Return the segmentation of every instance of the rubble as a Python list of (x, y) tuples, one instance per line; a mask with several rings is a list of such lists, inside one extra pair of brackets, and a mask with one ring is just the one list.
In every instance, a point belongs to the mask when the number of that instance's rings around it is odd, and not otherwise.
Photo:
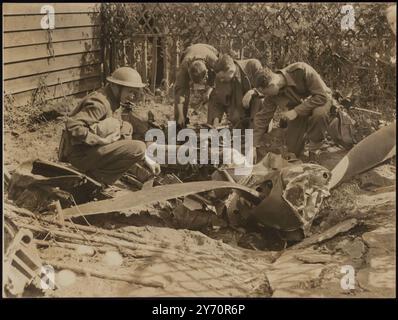
[(320, 234), (315, 234), (299, 243), (294, 245), (288, 249), (293, 250), (303, 248), (311, 246), (311, 245), (321, 243), (332, 238), (341, 233), (343, 233), (347, 232), (353, 228), (359, 224), (357, 223), (359, 223), (357, 219), (353, 218), (342, 222), (336, 225), (331, 228)]
[(396, 248), (395, 243), (396, 234), (392, 224), (363, 234), (362, 237), (368, 249), (366, 257), (366, 267), (360, 270), (358, 274), (358, 280), (362, 286), (371, 290), (378, 292), (384, 290), (387, 295), (391, 297), (395, 297), (396, 272)]
[[(239, 267), (234, 267), (226, 273), (222, 271), (217, 281), (212, 280), (211, 290), (210, 282), (206, 281), (204, 288), (208, 288), (212, 294), (249, 294), (256, 288), (259, 295), (261, 285), (255, 282), (258, 271), (255, 262), (247, 265), (241, 257), (242, 252), (213, 240), (200, 233), (194, 234), (196, 238), (191, 237), (191, 230), (189, 234), (183, 230), (180, 234), (181, 240), (177, 239), (176, 234), (170, 235), (170, 229), (164, 234), (161, 227), (153, 231), (159, 236), (150, 240), (135, 235), (138, 231), (144, 229), (137, 227), (130, 227), (128, 232), (114, 231), (79, 225), (66, 222), (62, 232), (58, 222), (44, 216), (40, 217), (26, 210), (22, 211), (9, 204), (5, 215), (12, 218), (19, 226), (29, 227), (39, 239), (51, 232), (51, 236), (46, 240), (36, 240), (38, 245), (50, 248), (56, 246), (68, 248), (75, 251), (77, 246), (88, 243), (98, 252), (105, 254), (110, 251), (109, 246), (121, 252), (124, 256), (124, 260), (131, 256), (135, 259), (149, 258), (150, 260), (135, 261), (146, 266), (138, 279), (134, 273), (125, 273), (121, 270), (116, 274), (104, 264), (104, 268), (97, 264), (97, 268), (88, 267), (81, 262), (65, 263), (43, 256), (43, 260), (58, 270), (69, 270), (78, 275), (80, 281), (82, 281), (81, 275), (87, 275), (104, 279), (126, 282), (148, 289), (152, 287), (159, 288), (158, 295), (167, 295), (176, 290), (182, 295), (186, 295), (189, 289), (188, 295), (196, 294), (200, 295), (206, 293), (199, 291), (198, 283), (191, 279), (181, 286), (176, 283), (172, 283), (168, 277), (182, 275), (175, 272), (175, 267), (167, 271), (164, 267), (169, 263), (164, 264), (154, 263), (156, 259), (177, 259), (178, 265), (182, 266), (188, 263), (205, 264), (193, 269), (188, 269), (192, 276), (197, 277), (196, 271), (206, 267), (208, 271), (214, 273), (216, 265), (222, 265), (220, 258), (224, 255), (234, 264), (239, 264)], [(155, 277), (152, 269), (160, 266), (167, 277)], [(199, 244), (213, 246), (213, 250), (200, 250)], [(224, 290), (231, 285), (231, 281), (236, 282), (235, 289)], [(164, 245), (165, 240), (169, 241), (174, 239), (174, 245)], [(185, 251), (185, 246), (192, 249), (188, 255)], [(244, 286), (238, 286), (243, 280), (247, 280)], [(133, 286), (130, 295), (137, 294)], [(51, 238), (56, 238), (57, 242), (51, 244)], [(267, 263), (268, 259), (257, 263)], [(58, 288), (61, 292), (66, 288)], [(99, 259), (95, 256), (89, 259)], [(150, 228), (144, 227), (149, 232)], [(262, 294), (270, 294), (263, 291)], [(106, 250), (103, 245), (108, 246)], [(249, 276), (252, 280), (248, 280)]]
[[(62, 270), (56, 274), (55, 280), (56, 284), (62, 288), (72, 286), (76, 281), (76, 275), (73, 271), (66, 269), (64, 269)], [(55, 265), (50, 263), (48, 263), (53, 266)]]
[(103, 258), (103, 262), (108, 266), (113, 267), (118, 267), (122, 265), (123, 261), (123, 259), (119, 252), (113, 251), (110, 251), (106, 252)]
[(93, 247), (84, 245), (80, 245), (76, 246), (76, 251), (77, 255), (86, 256), (94, 256), (95, 252), (95, 249)]
[(394, 166), (386, 164), (375, 168), (364, 173), (358, 176), (359, 184), (361, 188), (367, 190), (371, 190), (377, 188), (387, 187), (391, 186), (395, 186), (396, 171)]

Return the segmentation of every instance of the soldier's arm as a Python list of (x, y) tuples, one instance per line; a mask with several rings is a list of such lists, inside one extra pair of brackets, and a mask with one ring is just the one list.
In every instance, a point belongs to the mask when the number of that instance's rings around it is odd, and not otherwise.
[(206, 63), (208, 68), (208, 74), (207, 85), (213, 88), (214, 88), (215, 84), (216, 72), (214, 71), (216, 63), (217, 63), (218, 59), (218, 54), (217, 50), (213, 48), (213, 54), (209, 55), (206, 59)]
[(77, 140), (81, 142), (86, 144), (91, 145), (103, 144), (103, 139), (95, 134), (89, 131), (89, 127), (95, 123), (101, 120), (107, 114), (106, 107), (99, 99), (92, 97), (83, 102), (84, 104), (79, 112), (73, 116), (68, 119), (66, 123), (66, 127), (71, 136)]
[(312, 111), (314, 108), (322, 106), (327, 102), (329, 89), (324, 82), (319, 74), (310, 66), (306, 64), (303, 64), (304, 80), (308, 90), (310, 92), (310, 96), (306, 99), (299, 105), (294, 108), (298, 115), (302, 116), (306, 116), (311, 115)]
[[(268, 127), (272, 119), (277, 108), (277, 105), (273, 101), (268, 98), (262, 98), (262, 105), (258, 112), (254, 115), (253, 124), (254, 128), (253, 129), (253, 141), (254, 147), (258, 147), (262, 145), (262, 143), (264, 136), (268, 131)], [(257, 97), (256, 99), (261, 99)]]
[(250, 63), (248, 76), (251, 83), (252, 88), (254, 88), (255, 84), (256, 75), (261, 71), (263, 67), (262, 66), (260, 61), (256, 59), (252, 59)]

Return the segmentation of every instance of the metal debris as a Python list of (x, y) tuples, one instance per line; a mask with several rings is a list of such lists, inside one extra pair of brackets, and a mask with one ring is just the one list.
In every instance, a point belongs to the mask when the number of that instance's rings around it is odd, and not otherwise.
[(202, 181), (200, 182), (190, 182), (182, 184), (176, 184), (156, 187), (152, 188), (150, 192), (147, 190), (141, 190), (136, 192), (132, 192), (116, 198), (93, 202), (88, 203), (63, 210), (65, 218), (71, 217), (86, 216), (104, 213), (117, 212), (125, 211), (138, 206), (144, 206), (155, 202), (159, 202), (190, 195), (219, 189), (236, 189), (242, 192), (242, 196), (246, 197), (255, 202), (259, 202), (260, 198), (260, 194), (256, 191), (241, 185), (228, 182), (214, 181)]
[(9, 198), (16, 201), (17, 205), (33, 211), (41, 211), (47, 209), (48, 205), (57, 200), (61, 201), (64, 207), (75, 203), (81, 203), (95, 197), (102, 188), (101, 184), (87, 176), (71, 168), (48, 161), (37, 159), (36, 160), (24, 162), (14, 172), (11, 177), (8, 193)]
[(8, 238), (14, 238), (6, 250), (4, 266), (4, 275), (6, 275), (5, 282), (5, 289), (6, 293), (16, 296), (21, 297), (26, 287), (40, 274), (42, 263), (40, 259), (35, 245), (33, 242), (33, 235), (31, 231), (25, 229), (21, 229), (14, 235), (15, 228), (11, 226), (9, 222), (6, 221), (6, 225), (5, 230), (7, 234)]
[(320, 210), (323, 199), (329, 195), (328, 189), (326, 187), (330, 177), (330, 171), (321, 166), (313, 164), (298, 164), (283, 168), (279, 171), (272, 172), (264, 177), (264, 181), (261, 186), (263, 192), (269, 193), (260, 204), (252, 210), (251, 215), (259, 222), (264, 225), (286, 232), (294, 231), (299, 229), (303, 229), (305, 235), (307, 235), (312, 222)]

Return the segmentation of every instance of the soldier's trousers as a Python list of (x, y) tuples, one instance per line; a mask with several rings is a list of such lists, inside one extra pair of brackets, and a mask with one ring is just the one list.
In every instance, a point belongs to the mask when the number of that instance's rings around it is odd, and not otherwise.
[(329, 122), (329, 114), (331, 106), (331, 101), (329, 101), (324, 105), (316, 108), (312, 110), (312, 115), (308, 116), (299, 116), (295, 119), (291, 121), (288, 121), (287, 133), (286, 138), (286, 144), (289, 152), (295, 153), (299, 157), (304, 148), (305, 141), (307, 140), (314, 145), (320, 143), (324, 140), (327, 129)]
[(145, 155), (146, 147), (144, 142), (136, 140), (120, 140), (110, 144), (97, 146), (77, 145), (73, 146), (71, 153), (68, 157), (69, 162), (75, 167), (100, 182), (109, 185), (113, 183), (123, 175), (134, 164), (143, 160)]

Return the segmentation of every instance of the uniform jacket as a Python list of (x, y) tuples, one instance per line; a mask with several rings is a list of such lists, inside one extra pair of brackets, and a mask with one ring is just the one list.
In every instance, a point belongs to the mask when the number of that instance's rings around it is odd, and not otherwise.
[(66, 123), (66, 129), (72, 145), (82, 144), (91, 145), (96, 144), (92, 138), (95, 133), (90, 127), (107, 118), (114, 117), (121, 120), (121, 110), (119, 101), (114, 96), (109, 86), (108, 85), (92, 93), (85, 97), (71, 114)]

